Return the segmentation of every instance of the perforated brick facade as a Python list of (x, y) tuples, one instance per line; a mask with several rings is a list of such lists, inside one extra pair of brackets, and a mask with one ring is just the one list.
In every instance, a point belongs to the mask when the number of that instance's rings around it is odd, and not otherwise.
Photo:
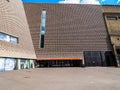
[(30, 33), (28, 25), (26, 18), (26, 17), (22, 1), (20, 0), (0, 0), (0, 32), (13, 36), (18, 38), (19, 42), (18, 44), (11, 43), (3, 40), (0, 40), (0, 57), (4, 57), (17, 58), (21, 58), (36, 59), (36, 56), (34, 51), (33, 44), (32, 42)]
[[(40, 4), (24, 3), (24, 6), (31, 33), (34, 46), (37, 57), (38, 58), (83, 58), (83, 51), (107, 51), (112, 50), (108, 35), (107, 31), (106, 29), (101, 6), (93, 5), (88, 5), (60, 4)], [(44, 44), (44, 48), (40, 48), (40, 32), (41, 18), (41, 14), (43, 9), (45, 9), (47, 13), (46, 20), (45, 40)]]

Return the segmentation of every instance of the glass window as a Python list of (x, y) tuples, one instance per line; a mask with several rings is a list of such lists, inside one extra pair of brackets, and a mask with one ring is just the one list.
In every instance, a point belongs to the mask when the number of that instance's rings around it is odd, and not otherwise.
[(45, 27), (45, 21), (46, 23), (45, 18), (43, 18), (41, 23), (42, 25), (41, 26)]
[(44, 48), (44, 35), (41, 35), (41, 48)]
[(0, 58), (0, 72), (4, 72), (5, 70), (5, 58)]
[(46, 10), (43, 10), (42, 13), (42, 18), (46, 18)]
[(18, 43), (18, 39), (14, 37), (11, 37), (10, 40), (10, 42), (18, 44), (16, 43)]
[(41, 35), (44, 35), (45, 33), (45, 31), (41, 31)]
[(44, 48), (44, 40), (45, 30), (46, 18), (46, 10), (44, 10), (42, 11), (41, 22), (41, 34), (40, 32), (41, 36), (40, 34), (40, 41), (41, 39), (40, 43), (40, 47), (43, 48)]
[(6, 58), (5, 65), (5, 71), (15, 70), (16, 64), (16, 59), (8, 58)]
[(41, 26), (41, 31), (45, 31), (45, 27), (43, 26)]
[(6, 41), (10, 42), (10, 36), (8, 35), (6, 35)]
[(118, 16), (118, 20), (120, 20), (120, 16)]
[(22, 60), (21, 59), (20, 64), (21, 69), (29, 69), (30, 67), (30, 60)]
[(16, 59), (10, 58), (0, 58), (0, 72), (8, 71), (13, 70), (17, 69), (16, 68), (16, 64), (17, 65), (16, 63)]
[(115, 16), (107, 16), (107, 20), (117, 20), (117, 17)]
[(18, 42), (18, 38), (15, 37), (10, 35), (6, 34), (0, 32), (0, 40), (3, 40), (8, 42), (15, 43), (17, 44)]
[(6, 40), (7, 37), (8, 36), (2, 33), (0, 33), (0, 39), (2, 40)]

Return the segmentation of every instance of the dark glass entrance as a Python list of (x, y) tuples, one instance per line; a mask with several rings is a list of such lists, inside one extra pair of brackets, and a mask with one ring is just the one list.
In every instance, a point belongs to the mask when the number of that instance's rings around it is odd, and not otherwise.
[(41, 67), (81, 67), (82, 65), (82, 60), (40, 60), (38, 61), (37, 62), (38, 66)]
[(105, 52), (105, 54), (106, 66), (116, 66), (116, 62), (115, 58), (113, 54), (113, 52)]
[(99, 51), (86, 51), (84, 52), (85, 62), (85, 66), (102, 66), (102, 62), (101, 55)]
[(84, 52), (85, 66), (115, 66), (115, 59), (112, 51), (86, 51)]
[(120, 49), (116, 49), (118, 59), (120, 62)]
[(120, 65), (120, 49), (116, 49), (117, 55), (117, 57)]

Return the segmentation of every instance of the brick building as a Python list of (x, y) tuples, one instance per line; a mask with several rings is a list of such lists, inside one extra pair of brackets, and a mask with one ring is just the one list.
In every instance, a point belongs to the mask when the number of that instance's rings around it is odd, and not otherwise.
[(17, 69), (32, 68), (34, 67), (34, 63), (33, 60), (37, 58), (36, 57), (34, 50), (33, 45), (31, 38), (30, 32), (24, 10), (23, 4), (21, 0), (0, 0), (0, 71), (7, 71)]
[[(110, 35), (107, 27), (105, 15), (107, 10), (109, 10), (109, 8), (117, 8), (114, 6), (110, 6), (106, 9), (107, 6), (93, 5), (89, 5), (69, 4), (42, 4), (28, 3), (24, 3), (24, 6), (28, 22), (29, 25), (35, 51), (37, 57), (38, 63), (42, 66), (83, 66), (81, 65), (90, 66), (114, 66), (116, 63), (113, 46), (111, 42)], [(118, 6), (117, 7), (118, 10), (120, 7)], [(119, 19), (117, 23), (120, 23)], [(118, 12), (113, 11), (116, 13)], [(119, 28), (118, 24), (117, 25)]]

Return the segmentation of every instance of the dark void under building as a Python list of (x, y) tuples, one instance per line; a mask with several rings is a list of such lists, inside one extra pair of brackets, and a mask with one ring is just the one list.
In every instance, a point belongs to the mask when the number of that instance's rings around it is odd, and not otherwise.
[(35, 51), (37, 58), (37, 62), (41, 67), (48, 66), (46, 67), (53, 66), (78, 66), (78, 67), (83, 65), (88, 66), (111, 66), (115, 65), (115, 60), (113, 52), (113, 49), (109, 35), (103, 15), (103, 11), (102, 6), (98, 5), (93, 5), (65, 4), (42, 4), (28, 3), (24, 3), (24, 6), (28, 22), (29, 25)]

